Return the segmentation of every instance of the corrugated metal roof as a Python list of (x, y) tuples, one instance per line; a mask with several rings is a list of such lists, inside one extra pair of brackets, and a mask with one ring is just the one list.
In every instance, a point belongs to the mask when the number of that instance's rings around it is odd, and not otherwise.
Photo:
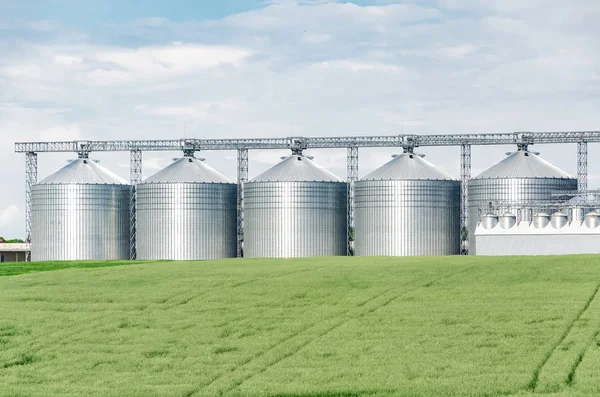
[(366, 176), (360, 180), (456, 180), (452, 176), (439, 169), (431, 163), (415, 154), (407, 153), (403, 153)]
[(106, 184), (127, 185), (127, 181), (101, 166), (90, 159), (78, 159), (73, 161), (58, 171), (39, 182), (37, 184), (41, 185), (60, 184)]
[(144, 184), (157, 183), (236, 183), (234, 180), (225, 175), (206, 164), (202, 161), (193, 157), (183, 157), (157, 173), (143, 181)]
[(526, 151), (518, 151), (513, 153), (495, 165), (489, 168), (473, 179), (518, 178), (569, 178), (574, 179), (572, 176), (533, 153)]
[(273, 167), (251, 180), (251, 182), (279, 181), (300, 182), (322, 181), (331, 182), (344, 182), (344, 180), (320, 166), (310, 159), (304, 156), (298, 155), (293, 155), (288, 157)]

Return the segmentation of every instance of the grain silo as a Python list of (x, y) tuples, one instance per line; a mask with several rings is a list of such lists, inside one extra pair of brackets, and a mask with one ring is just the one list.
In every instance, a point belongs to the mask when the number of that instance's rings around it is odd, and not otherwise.
[(187, 154), (156, 174), (137, 185), (137, 232), (136, 247), (138, 259), (200, 260), (235, 257), (237, 253), (237, 184), (231, 179), (206, 164), (191, 154)]
[(126, 181), (87, 158), (87, 154), (80, 154), (80, 158), (72, 162), (60, 170), (36, 184), (32, 188), (32, 238), (31, 253), (33, 261), (66, 260), (108, 260), (129, 259), (130, 251), (130, 201), (131, 189)]
[[(473, 237), (481, 216), (491, 210), (501, 214), (507, 210), (517, 215), (517, 223), (522, 220), (531, 221), (533, 209), (528, 203), (539, 203), (545, 201), (553, 201), (552, 193), (558, 191), (577, 191), (577, 180), (565, 172), (524, 148), (520, 147), (518, 151), (508, 155), (506, 158), (469, 181), (468, 186), (468, 235)], [(476, 254), (476, 244), (474, 238), (469, 238), (469, 254)]]
[(335, 175), (321, 167), (307, 157), (297, 153), (286, 158), (278, 164), (245, 184), (244, 190), (245, 210), (244, 241), (244, 257), (301, 257), (346, 255), (347, 243), (347, 183)]
[(362, 256), (452, 255), (460, 253), (460, 181), (456, 180), (416, 154), (405, 152), (355, 183), (355, 255)]

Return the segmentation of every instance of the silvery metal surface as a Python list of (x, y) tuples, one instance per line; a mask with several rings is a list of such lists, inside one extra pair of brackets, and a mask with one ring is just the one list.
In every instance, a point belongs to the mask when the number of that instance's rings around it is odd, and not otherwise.
[(552, 226), (556, 229), (559, 229), (566, 226), (568, 223), (568, 215), (564, 213), (560, 212), (556, 212), (552, 214), (551, 218), (551, 222)]
[(533, 218), (533, 226), (537, 229), (545, 228), (550, 222), (550, 215), (545, 213), (537, 213)]
[(501, 161), (479, 174), (475, 179), (494, 178), (574, 178), (570, 175), (540, 157), (534, 153), (524, 150), (520, 150), (511, 154)]
[(141, 182), (145, 184), (152, 183), (237, 183), (232, 179), (211, 167), (199, 159), (192, 157), (184, 157), (177, 160), (165, 168), (154, 175)]
[(362, 256), (452, 255), (460, 253), (460, 183), (418, 156), (410, 153), (404, 153), (355, 183), (355, 255)]
[(592, 211), (585, 215), (584, 222), (585, 225), (589, 228), (597, 228), (600, 224), (600, 213), (596, 212), (597, 211)]
[(294, 155), (287, 158), (274, 167), (244, 185), (245, 214), (244, 233), (244, 257), (298, 257), (346, 255), (347, 237), (347, 183), (303, 156)]
[(499, 218), (499, 223), (502, 228), (505, 229), (509, 229), (515, 225), (516, 223), (516, 216), (513, 214), (508, 212), (504, 214)]
[(129, 212), (131, 188), (126, 182), (92, 161), (87, 159), (78, 159), (32, 187), (32, 260), (37, 261), (60, 260), (113, 260), (129, 258), (130, 216)]
[(117, 184), (128, 185), (127, 181), (90, 159), (85, 158), (81, 158), (71, 162), (66, 166), (36, 184), (40, 185), (63, 184)]
[(286, 158), (276, 165), (251, 180), (251, 182), (264, 182), (273, 181), (296, 182), (315, 182), (319, 181), (330, 182), (345, 182), (344, 180), (317, 164), (312, 160), (307, 157), (300, 155), (293, 155)]
[(138, 259), (202, 260), (235, 257), (237, 253), (237, 184), (231, 179), (212, 168), (198, 159), (191, 157), (184, 157), (137, 185), (137, 230), (136, 247)]
[(491, 214), (487, 214), (483, 216), (481, 220), (481, 224), (484, 229), (491, 229), (495, 227), (499, 222), (499, 219), (497, 215)]
[(415, 154), (409, 153), (403, 153), (374, 171), (360, 179), (363, 180), (448, 180), (456, 180), (452, 176), (439, 169), (434, 165), (426, 160)]
[[(577, 180), (534, 154), (523, 151), (519, 151), (512, 154), (502, 161), (469, 181), (468, 186), (468, 233), (469, 237), (473, 236), (478, 223), (482, 215), (488, 212), (490, 207), (499, 213), (509, 211), (517, 215), (520, 220), (531, 220), (532, 208), (527, 206), (526, 202), (554, 201), (552, 193), (556, 191), (572, 191), (577, 190)], [(469, 254), (476, 254), (476, 239), (469, 238)], [(540, 175), (536, 176), (534, 172), (540, 171)]]

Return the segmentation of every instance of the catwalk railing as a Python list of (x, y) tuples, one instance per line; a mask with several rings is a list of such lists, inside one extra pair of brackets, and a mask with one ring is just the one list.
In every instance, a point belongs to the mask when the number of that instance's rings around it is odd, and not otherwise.
[[(354, 218), (352, 184), (358, 177), (358, 148), (399, 147), (406, 149), (429, 146), (460, 146), (461, 180), (463, 184), (461, 202), (461, 223), (464, 228), (467, 224), (467, 182), (471, 175), (471, 145), (506, 145), (513, 144), (522, 147), (535, 144), (578, 143), (577, 174), (579, 189), (587, 190), (587, 142), (600, 142), (600, 131), (573, 131), (569, 132), (527, 132), (464, 134), (331, 137), (301, 137), (238, 139), (202, 139), (99, 141), (37, 142), (16, 142), (14, 152), (26, 154), (26, 230), (27, 240), (31, 241), (31, 187), (37, 180), (37, 154), (48, 152), (73, 152), (77, 153), (131, 151), (131, 182), (133, 186), (141, 180), (142, 151), (180, 151), (189, 152), (211, 150), (238, 150), (238, 174), (239, 182), (244, 182), (248, 176), (248, 164), (247, 151), (259, 149), (288, 149), (293, 150), (339, 148), (347, 148), (348, 171), (347, 178), (350, 183), (348, 213), (349, 237)], [(238, 201), (238, 253), (242, 253), (243, 235), (243, 189), (240, 185), (240, 197)], [(131, 258), (135, 260), (135, 194), (132, 203), (132, 218)], [(461, 252), (466, 253), (466, 242)]]

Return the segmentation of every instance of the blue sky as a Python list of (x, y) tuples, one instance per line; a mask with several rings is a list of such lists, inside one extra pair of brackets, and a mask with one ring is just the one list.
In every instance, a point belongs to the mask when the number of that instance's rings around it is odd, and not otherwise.
[[(276, 1), (164, 1), (0, 0), (0, 169), (14, 170), (0, 180), (0, 235), (22, 237), (24, 229), (24, 158), (13, 153), (14, 141), (113, 139), (136, 139), (368, 135), (577, 130), (597, 130), (600, 125), (600, 25), (600, 2), (594, 0), (567, 2), (560, 0), (430, 0), (333, 2), (286, 0)], [(576, 170), (574, 145), (535, 147), (545, 158), (574, 175)], [(457, 148), (421, 148), (427, 159), (454, 176), (460, 175)], [(477, 174), (503, 157), (512, 147), (473, 149), (473, 174)], [(364, 175), (387, 161), (396, 150), (372, 149), (359, 153), (359, 175)], [(317, 162), (341, 176), (345, 176), (345, 151), (312, 151)], [(235, 175), (235, 152), (201, 152), (207, 162), (228, 175)], [(250, 177), (266, 170), (286, 152), (250, 152)], [(128, 178), (128, 155), (119, 153), (93, 155), (117, 174)], [(149, 176), (165, 166), (179, 153), (147, 153), (144, 157), (144, 176)], [(40, 179), (59, 169), (72, 155), (40, 155)], [(600, 164), (594, 154), (598, 147), (590, 145), (590, 187), (600, 186)]]
[(206, 0), (202, 1), (176, 0), (104, 0), (100, 1), (88, 0), (37, 0), (19, 1), (7, 0), (3, 6), (3, 19), (12, 18), (31, 20), (57, 20), (69, 26), (82, 28), (95, 27), (99, 25), (153, 17), (160, 17), (174, 21), (219, 19), (228, 15), (263, 7), (265, 2), (258, 0)]
[[(139, 19), (159, 17), (175, 21), (200, 20), (210, 20), (219, 19), (225, 16), (265, 7), (276, 2), (263, 0), (200, 0), (196, 1), (182, 0), (106, 0), (99, 1), (91, 0), (31, 0), (25, 1), (5, 0), (2, 6), (4, 19), (45, 20), (56, 20), (72, 27), (84, 28), (95, 27), (105, 24), (122, 22)], [(361, 0), (354, 1), (342, 1), (363, 6), (391, 3), (393, 1)]]

